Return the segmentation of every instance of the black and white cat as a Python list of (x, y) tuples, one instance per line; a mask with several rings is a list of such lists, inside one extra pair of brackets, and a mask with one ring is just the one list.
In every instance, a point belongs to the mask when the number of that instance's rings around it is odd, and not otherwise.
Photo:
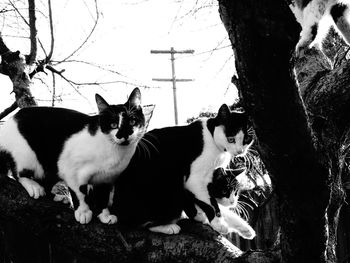
[[(225, 227), (228, 232), (234, 232), (246, 239), (253, 239), (255, 236), (255, 231), (247, 222), (231, 209), (237, 209), (240, 190), (240, 180), (238, 179), (245, 175), (246, 171), (243, 169), (227, 170), (221, 167), (214, 170), (212, 181), (208, 185), (208, 191), (210, 198), (211, 206), (195, 198), (193, 194), (188, 192), (187, 194), (188, 200), (185, 212), (188, 217), (193, 218), (200, 222), (207, 223), (216, 217)], [(198, 211), (198, 207), (202, 210), (203, 211)], [(193, 206), (197, 204), (197, 207)]]
[(349, 16), (350, 0), (292, 0), (290, 7), (302, 29), (300, 36), (300, 39), (296, 47), (297, 53), (300, 53), (301, 49), (308, 48), (317, 37), (321, 41), (328, 32), (330, 25), (335, 24), (334, 28), (337, 29), (340, 34), (347, 43), (350, 44), (350, 23)]
[(98, 115), (91, 116), (75, 111), (61, 108), (41, 107), (33, 107), (21, 109), (0, 128), (0, 175), (10, 175), (21, 183), (31, 197), (38, 198), (46, 193), (50, 193), (52, 187), (59, 179), (64, 180), (70, 190), (75, 208), (75, 219), (82, 224), (88, 223), (92, 217), (92, 212), (85, 200), (87, 192), (86, 184), (94, 185), (99, 203), (98, 217), (102, 223), (116, 223), (117, 217), (109, 213), (110, 195), (113, 191), (113, 183), (116, 177), (127, 167), (144, 132), (145, 120), (140, 104), (141, 100), (141, 94), (138, 88), (134, 88), (126, 104), (110, 105), (100, 96), (96, 93), (96, 101), (99, 111)]
[[(113, 210), (117, 214), (120, 223), (128, 225), (142, 225), (148, 227), (151, 231), (169, 234), (177, 234), (181, 229), (176, 223), (181, 216), (182, 211), (188, 206), (188, 193), (193, 194), (196, 199), (211, 206), (210, 197), (208, 190), (208, 185), (212, 180), (214, 169), (220, 165), (222, 155), (236, 156), (244, 154), (252, 143), (252, 139), (248, 134), (249, 123), (247, 115), (241, 112), (231, 112), (225, 103), (220, 108), (216, 117), (198, 120), (186, 126), (169, 127), (153, 130), (145, 134), (128, 167), (116, 181), (116, 191)], [(218, 220), (215, 215), (210, 223), (214, 229), (223, 232), (227, 232), (227, 226), (222, 224), (222, 220)]]

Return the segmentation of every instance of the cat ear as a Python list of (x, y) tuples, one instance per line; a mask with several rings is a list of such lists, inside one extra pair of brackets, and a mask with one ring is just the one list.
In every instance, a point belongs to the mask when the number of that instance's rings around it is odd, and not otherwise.
[(230, 110), (228, 106), (226, 104), (222, 104), (222, 105), (219, 109), (217, 117), (221, 120), (223, 120), (227, 118), (230, 114)]
[(99, 113), (100, 113), (106, 109), (109, 105), (99, 94), (95, 94), (95, 98)]
[(130, 95), (128, 99), (128, 102), (132, 105), (138, 107), (142, 106), (141, 105), (141, 93), (139, 89), (140, 88), (135, 88)]

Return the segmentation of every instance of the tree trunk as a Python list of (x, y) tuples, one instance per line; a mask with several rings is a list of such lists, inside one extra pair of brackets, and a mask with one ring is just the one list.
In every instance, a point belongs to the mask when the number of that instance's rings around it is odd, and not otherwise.
[[(220, 14), (227, 30), (235, 53), (238, 78), (232, 78), (238, 87), (246, 108), (253, 120), (260, 147), (261, 156), (271, 174), (279, 200), (279, 218), (281, 226), (280, 244), (282, 262), (336, 262), (336, 234), (339, 210), (343, 202), (344, 196), (341, 184), (349, 175), (346, 163), (349, 141), (348, 131), (349, 115), (349, 62), (335, 63), (333, 69), (323, 54), (315, 49), (308, 50), (304, 56), (294, 61), (290, 59), (298, 38), (300, 29), (285, 1), (267, 0), (221, 0), (220, 5)], [(292, 67), (295, 66), (295, 73), (299, 83), (300, 91), (295, 84)]]

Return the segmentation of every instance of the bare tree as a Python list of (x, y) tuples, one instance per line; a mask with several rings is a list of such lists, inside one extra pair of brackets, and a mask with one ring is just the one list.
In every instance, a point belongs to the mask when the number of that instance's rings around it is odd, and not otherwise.
[[(100, 20), (100, 12), (97, 0), (83, 1), (82, 8), (89, 12), (92, 21), (87, 23), (86, 35), (76, 42), (70, 43), (69, 48), (63, 52), (58, 52), (55, 25), (58, 20), (59, 14), (54, 12), (52, 0), (47, 0), (47, 2), (31, 0), (26, 1), (20, 0), (8, 0), (0, 5), (0, 16), (2, 24), (2, 28), (0, 31), (0, 50), (1, 62), (0, 73), (8, 76), (11, 80), (13, 84), (13, 92), (15, 95), (15, 102), (10, 102), (8, 107), (2, 110), (0, 117), (3, 118), (18, 107), (22, 108), (28, 106), (37, 105), (37, 100), (32, 96), (31, 89), (34, 77), (38, 79), (49, 89), (52, 94), (52, 104), (54, 105), (59, 96), (56, 92), (56, 84), (57, 80), (56, 76), (66, 82), (71, 88), (75, 94), (86, 99), (80, 90), (81, 86), (100, 86), (117, 83), (123, 83), (127, 85), (140, 86), (146, 87), (141, 83), (137, 83), (133, 80), (125, 80), (127, 77), (115, 70), (97, 63), (84, 60), (79, 58), (79, 53), (92, 41), (97, 30), (98, 24)], [(95, 81), (79, 79), (68, 77), (64, 68), (74, 63), (87, 66), (101, 71), (105, 71), (115, 76), (114, 79), (106, 81)], [(20, 45), (23, 50), (17, 51), (13, 50), (6, 42), (11, 43), (10, 39), (15, 39)]]

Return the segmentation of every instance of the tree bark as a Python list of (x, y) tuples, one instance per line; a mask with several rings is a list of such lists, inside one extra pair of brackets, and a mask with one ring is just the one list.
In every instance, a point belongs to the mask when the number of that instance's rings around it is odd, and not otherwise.
[[(233, 78), (238, 87), (246, 109), (252, 118), (260, 146), (260, 153), (272, 177), (279, 200), (279, 207), (281, 230), (280, 241), (282, 262), (325, 262), (326, 243), (328, 245), (326, 211), (331, 194), (327, 184), (329, 176), (329, 157), (323, 152), (324, 148), (315, 141), (315, 135), (309, 123), (309, 117), (292, 73), (291, 57), (298, 39), (300, 28), (285, 1), (267, 0), (237, 0), (233, 1), (219, 0), (221, 18), (228, 32), (235, 54), (238, 78)], [(305, 88), (304, 94), (309, 87), (314, 85), (315, 89), (319, 89), (315, 81), (308, 79), (309, 83)]]
[[(51, 255), (59, 253), (61, 258), (66, 257), (66, 263), (75, 260), (82, 262), (219, 262), (257, 262), (255, 258), (259, 258), (260, 262), (278, 262), (273, 251), (266, 255), (259, 252), (244, 254), (224, 237), (220, 235), (209, 226), (187, 220), (180, 221), (182, 232), (178, 235), (166, 235), (153, 233), (143, 229), (128, 229), (122, 226), (110, 225), (104, 225), (94, 220), (89, 225), (81, 225), (75, 221), (73, 211), (62, 204), (43, 198), (36, 200), (30, 198), (22, 187), (15, 181), (8, 178), (0, 178), (0, 229), (5, 237), (5, 251), (15, 250), (15, 262), (44, 262), (49, 256), (42, 255), (47, 247), (51, 247)], [(40, 250), (40, 255), (32, 254), (28, 257), (25, 250), (29, 245), (31, 252)]]
[(26, 57), (18, 51), (14, 52), (9, 49), (4, 42), (0, 34), (0, 52), (1, 60), (0, 73), (8, 76), (11, 80), (13, 84), (13, 93), (14, 91), (17, 106), (21, 108), (31, 106), (35, 106), (36, 102), (33, 97), (30, 90), (31, 81), (29, 75), (33, 71), (35, 66), (33, 63), (27, 65)]

